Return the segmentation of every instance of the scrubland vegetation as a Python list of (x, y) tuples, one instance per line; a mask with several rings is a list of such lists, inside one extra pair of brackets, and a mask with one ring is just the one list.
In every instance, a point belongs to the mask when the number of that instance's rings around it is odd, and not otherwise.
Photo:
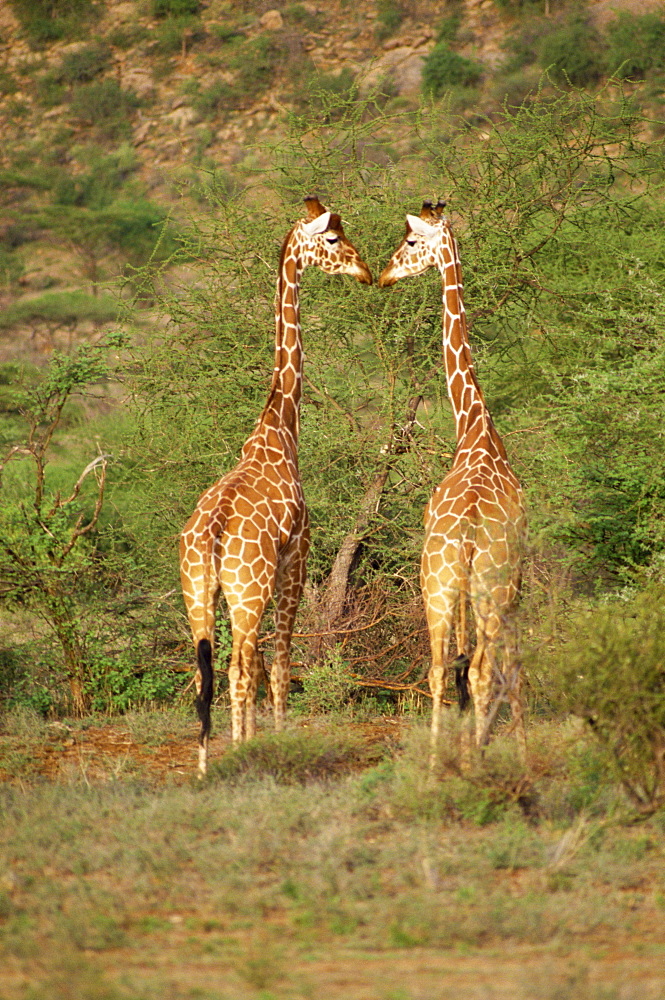
[[(154, 0), (155, 33), (100, 39), (32, 76), (43, 109), (66, 106), (75, 131), (5, 157), (0, 180), (9, 211), (0, 246), (0, 333), (47, 343), (48, 363), (8, 360), (0, 367), (0, 599), (2, 603), (0, 792), (0, 993), (12, 998), (363, 997), (408, 1000), (426, 996), (647, 997), (662, 996), (663, 823), (665, 792), (665, 575), (663, 122), (658, 110), (665, 68), (665, 22), (660, 14), (618, 15), (599, 31), (580, 10), (503, 2), (508, 57), (494, 73), (466, 54), (462, 11), (447, 11), (424, 67), (422, 100), (406, 100), (380, 81), (370, 91), (348, 71), (332, 76), (315, 72), (295, 42), (305, 5), (286, 5), (282, 34), (252, 35), (250, 5), (233, 5), (211, 28), (196, 1)], [(529, 768), (523, 769), (502, 718), (486, 757), (461, 770), (457, 711), (451, 710), (435, 778), (427, 775), (428, 643), (417, 581), (423, 507), (448, 466), (455, 442), (441, 365), (440, 286), (435, 273), (385, 291), (307, 271), (301, 296), (306, 357), (300, 465), (314, 532), (307, 590), (297, 623), (289, 729), (276, 738), (265, 715), (258, 740), (232, 752), (221, 734), (209, 780), (194, 787), (196, 729), (191, 701), (192, 652), (177, 576), (177, 536), (202, 490), (233, 465), (266, 397), (272, 364), (273, 296), (280, 241), (311, 191), (342, 217), (348, 234), (376, 275), (424, 198), (445, 198), (459, 237), (474, 361), (487, 401), (525, 492), (530, 531), (519, 625), (528, 705)], [(130, 138), (142, 100), (107, 75), (114, 47), (148, 44), (165, 73), (183, 46), (219, 60), (226, 76), (210, 89), (191, 81), (182, 92), (198, 117), (200, 143), (181, 199), (169, 207), (149, 194)], [(290, 97), (278, 133), (256, 141), (238, 169), (220, 169), (205, 156), (215, 129), (277, 82)], [(96, 5), (12, 3), (37, 49), (95, 23)], [(44, 242), (73, 262), (76, 283), (49, 282), (20, 294), (29, 254)], [(83, 751), (90, 727), (128, 734), (134, 750), (94, 769)], [(226, 734), (228, 623), (219, 608), (217, 733)], [(415, 5), (377, 3), (376, 41), (392, 37)], [(189, 748), (166, 781), (149, 758), (176, 741)], [(44, 765), (71, 745), (79, 753), (54, 772)], [(631, 958), (607, 971), (605, 949)], [(12, 96), (15, 82), (5, 73), (0, 90)], [(402, 980), (385, 971), (402, 962)], [(475, 980), (482, 961), (491, 980)]]

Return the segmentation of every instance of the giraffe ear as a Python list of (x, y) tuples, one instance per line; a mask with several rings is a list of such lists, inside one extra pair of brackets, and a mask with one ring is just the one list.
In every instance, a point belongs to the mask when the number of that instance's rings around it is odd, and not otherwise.
[(323, 233), (328, 229), (331, 216), (331, 212), (327, 211), (322, 214), (306, 222), (302, 222), (302, 227), (306, 234), (310, 236)]
[(407, 223), (411, 231), (420, 236), (429, 239), (435, 236), (437, 231), (437, 227), (417, 216), (407, 214)]

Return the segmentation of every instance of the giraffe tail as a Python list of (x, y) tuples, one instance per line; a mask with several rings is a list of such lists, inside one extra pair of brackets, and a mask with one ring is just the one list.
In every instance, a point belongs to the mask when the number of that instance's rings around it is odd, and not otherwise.
[(468, 706), (470, 701), (470, 696), (468, 680), (468, 675), (470, 663), (470, 658), (466, 655), (459, 655), (454, 659), (453, 664), (455, 675), (455, 683), (460, 711), (463, 713)]
[(199, 691), (196, 697), (196, 710), (201, 723), (200, 743), (202, 747), (211, 730), (211, 705), (213, 696), (214, 686), (212, 660), (212, 646), (209, 639), (200, 639), (197, 645), (197, 659), (201, 682)]

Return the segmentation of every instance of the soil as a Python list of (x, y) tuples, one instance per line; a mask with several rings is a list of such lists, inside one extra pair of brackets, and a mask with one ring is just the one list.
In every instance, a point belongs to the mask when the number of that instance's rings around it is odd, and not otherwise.
[[(541, 1000), (663, 1000), (665, 996), (665, 936), (654, 912), (639, 912), (631, 928), (578, 941), (574, 948), (558, 943), (534, 946), (492, 941), (482, 948), (450, 951), (433, 948), (389, 948), (369, 952), (351, 942), (332, 939), (326, 947), (319, 942), (287, 942), (274, 953), (274, 936), (266, 939), (266, 955), (261, 952), (261, 926), (252, 929), (252, 936), (234, 936), (229, 956), (228, 941), (199, 929), (194, 936), (186, 913), (169, 915), (167, 929), (144, 947), (129, 946), (62, 956), (62, 967), (54, 967), (52, 951), (36, 957), (33, 964), (13, 956), (0, 970), (0, 997), (6, 1000), (80, 998), (126, 998), (121, 983), (142, 983), (142, 996), (167, 996), (173, 1000), (185, 1000), (197, 996), (234, 1000), (325, 998), (329, 1000)], [(196, 772), (197, 751), (194, 721), (190, 735), (155, 738), (134, 733), (120, 719), (86, 726), (51, 723), (46, 738), (31, 748), (29, 765), (1, 775), (0, 779), (23, 783), (33, 778), (55, 782), (81, 778), (91, 783), (135, 776), (155, 782), (191, 782)], [(378, 749), (399, 740), (400, 722), (386, 718), (356, 724), (363, 740)], [(211, 744), (210, 760), (219, 759), (231, 743), (226, 732), (218, 732)], [(24, 748), (20, 736), (0, 735), (0, 750), (18, 753)], [(496, 872), (497, 878), (510, 879), (516, 873)]]
[[(190, 781), (196, 774), (198, 751), (196, 733), (197, 727), (193, 717), (191, 735), (145, 740), (134, 734), (121, 721), (113, 720), (79, 729), (58, 721), (49, 725), (47, 738), (38, 746), (31, 746), (29, 766), (21, 769), (20, 777), (0, 764), (0, 781), (25, 781), (27, 776), (55, 781), (71, 778), (76, 773), (91, 782), (133, 775), (159, 783), (167, 780), (174, 783)], [(381, 717), (377, 721), (358, 723), (353, 727), (368, 746), (382, 747), (400, 738), (399, 722)], [(209, 756), (212, 765), (231, 745), (230, 733), (218, 732), (210, 739)], [(9, 760), (12, 752), (21, 753), (24, 749), (23, 737), (0, 734), (0, 748)]]

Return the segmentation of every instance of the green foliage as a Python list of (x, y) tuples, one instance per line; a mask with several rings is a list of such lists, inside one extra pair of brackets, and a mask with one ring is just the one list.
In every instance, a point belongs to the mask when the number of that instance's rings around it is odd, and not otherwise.
[(0, 95), (6, 96), (14, 93), (20, 89), (17, 81), (10, 73), (3, 69), (4, 70), (0, 70)]
[(435, 98), (439, 97), (448, 89), (452, 87), (466, 87), (473, 86), (480, 78), (482, 70), (479, 64), (453, 51), (446, 42), (438, 42), (426, 58), (423, 66), (422, 85), (425, 93)]
[(307, 669), (302, 678), (303, 693), (292, 697), (294, 704), (300, 711), (311, 714), (338, 712), (345, 708), (354, 692), (357, 691), (357, 684), (352, 675), (350, 668), (338, 650), (335, 650)]
[[(25, 193), (44, 192), (46, 197), (25, 199), (13, 222), (8, 225), (4, 234), (9, 250), (47, 231), (51, 240), (63, 244), (79, 256), (83, 276), (90, 282), (94, 294), (110, 268), (121, 271), (129, 266), (139, 266), (152, 256), (163, 260), (172, 250), (172, 228), (166, 223), (164, 211), (145, 198), (143, 186), (136, 177), (137, 159), (131, 145), (123, 144), (107, 154), (96, 145), (73, 146), (67, 166), (41, 164), (18, 171), (6, 171), (0, 184), (25, 188)], [(42, 315), (56, 321), (60, 313), (77, 311), (81, 317), (101, 321), (108, 319), (109, 305), (88, 303), (84, 292), (52, 293), (37, 298), (32, 304), (20, 302), (14, 304), (5, 314), (5, 322), (20, 321), (36, 307)]]
[(221, 761), (212, 766), (213, 776), (223, 779), (254, 779), (267, 776), (282, 784), (306, 783), (355, 771), (368, 763), (377, 754), (353, 733), (343, 732), (330, 733), (313, 731), (295, 732), (268, 735), (244, 744), (225, 754)]
[(583, 88), (598, 79), (602, 70), (598, 36), (595, 31), (584, 19), (577, 17), (546, 36), (541, 43), (539, 56), (540, 64), (557, 83), (568, 83)]
[(605, 55), (605, 63), (607, 71), (621, 78), (642, 78), (651, 72), (665, 70), (665, 16), (655, 11), (640, 15), (636, 15), (624, 10), (607, 27), (607, 47)]
[(179, 18), (192, 15), (196, 15), (199, 11), (200, 4), (199, 0), (152, 0), (152, 11), (154, 16), (163, 18), (166, 17)]
[(80, 147), (76, 150), (76, 172), (62, 171), (55, 175), (51, 188), (55, 203), (62, 206), (84, 206), (91, 209), (100, 209), (107, 208), (129, 193), (137, 194), (136, 188), (128, 187), (138, 164), (136, 153), (131, 145), (124, 144), (106, 155), (94, 146), (90, 148)]
[(397, 31), (405, 18), (406, 12), (404, 4), (396, 0), (377, 0), (377, 19), (375, 29), (375, 34), (378, 40), (382, 41), (389, 37)]
[[(131, 378), (137, 404), (137, 468), (155, 470), (149, 479), (133, 473), (126, 495), (133, 511), (154, 510), (154, 520), (135, 533), (141, 557), (165, 588), (176, 586), (173, 542), (203, 489), (233, 466), (265, 400), (271, 369), (274, 283), (280, 243), (299, 211), (303, 192), (314, 190), (343, 217), (348, 234), (377, 274), (402, 236), (404, 211), (417, 211), (423, 196), (445, 196), (464, 222), (458, 229), (478, 376), (527, 492), (534, 545), (553, 574), (558, 559), (576, 560), (578, 587), (591, 587), (599, 569), (589, 561), (588, 514), (603, 515), (601, 499), (588, 491), (588, 471), (597, 453), (607, 472), (622, 433), (621, 476), (639, 486), (650, 463), (655, 486), (659, 467), (655, 426), (661, 418), (657, 403), (663, 303), (658, 291), (663, 245), (657, 238), (660, 215), (649, 190), (662, 166), (656, 146), (642, 141), (642, 124), (629, 103), (607, 104), (572, 91), (463, 129), (442, 107), (413, 120), (388, 117), (372, 99), (330, 99), (330, 106), (291, 117), (289, 135), (265, 152), (275, 168), (268, 181), (275, 199), (257, 208), (249, 189), (232, 198), (211, 189), (215, 211), (183, 233), (183, 261), (195, 262), (194, 277), (161, 293), (159, 309), (171, 319), (167, 335), (135, 355)], [(355, 673), (417, 676), (427, 655), (417, 575), (423, 508), (448, 467), (455, 440), (440, 365), (441, 324), (439, 275), (433, 273), (383, 293), (309, 269), (303, 279), (302, 302), (307, 381), (302, 409), (300, 464), (312, 521), (309, 579), (322, 598), (339, 548), (350, 533), (361, 539), (351, 571), (346, 614), (374, 627), (350, 636), (343, 656)], [(646, 489), (633, 530), (646, 566), (657, 566), (661, 540), (659, 495)], [(398, 127), (411, 128), (411, 141), (422, 157), (414, 181), (385, 139)], [(625, 406), (642, 380), (652, 401), (635, 420), (635, 406)], [(417, 425), (403, 433), (410, 399), (421, 397)], [(622, 565), (624, 542), (607, 534), (603, 543), (617, 554), (613, 569)], [(612, 533), (633, 515), (616, 509)], [(644, 457), (625, 434), (633, 421)], [(311, 609), (302, 611), (311, 632), (319, 631)], [(152, 275), (146, 275), (146, 294), (153, 294)]]
[(192, 106), (201, 118), (212, 118), (218, 115), (224, 117), (242, 102), (242, 95), (234, 85), (222, 80), (217, 80), (204, 90), (201, 90), (196, 81), (190, 83), (187, 89), (190, 93)]
[(286, 64), (289, 57), (289, 51), (282, 38), (274, 33), (270, 32), (261, 34), (245, 42), (239, 49), (231, 61), (231, 66), (238, 72), (237, 83), (248, 101), (269, 88), (278, 69)]
[(0, 287), (9, 290), (19, 278), (23, 270), (23, 265), (12, 252), (0, 247)]
[(331, 122), (339, 119), (344, 113), (344, 103), (355, 101), (358, 95), (358, 89), (353, 72), (346, 67), (336, 74), (316, 73), (311, 75), (304, 90), (296, 88), (296, 107), (302, 110), (307, 110), (324, 115), (327, 121)]
[(182, 51), (184, 47), (200, 39), (203, 35), (200, 20), (187, 14), (180, 16), (168, 16), (160, 22), (152, 33), (151, 51), (164, 56), (171, 56)]
[(505, 37), (502, 46), (509, 56), (501, 69), (504, 74), (517, 73), (525, 67), (537, 62), (541, 47), (545, 40), (556, 28), (556, 24), (544, 17), (530, 17), (518, 26)]
[(218, 79), (205, 89), (201, 89), (197, 81), (189, 81), (186, 89), (191, 97), (193, 107), (202, 118), (220, 116), (225, 119), (230, 113), (246, 107), (271, 85), (278, 70), (289, 68), (291, 76), (298, 75), (299, 60), (292, 57), (286, 37), (273, 31), (248, 39), (241, 38), (237, 41), (235, 32), (228, 36), (229, 52), (226, 61), (229, 69), (235, 73), (233, 81)]
[(164, 663), (152, 657), (146, 662), (144, 649), (136, 648), (125, 651), (104, 652), (88, 648), (87, 653), (90, 660), (89, 676), (86, 681), (86, 692), (91, 710), (112, 714), (124, 713), (132, 709), (142, 708), (171, 703), (182, 684), (182, 675), (166, 668)]
[(77, 84), (91, 81), (108, 67), (111, 55), (110, 49), (107, 43), (103, 41), (98, 41), (65, 55), (56, 73), (57, 82), (69, 85)]
[[(87, 707), (86, 684), (88, 669), (77, 606), (77, 591), (79, 582), (92, 565), (89, 536), (97, 524), (103, 501), (108, 456), (99, 455), (88, 463), (75, 481), (69, 483), (65, 494), (53, 486), (47, 471), (52, 443), (70, 397), (106, 375), (108, 371), (104, 346), (92, 348), (85, 344), (70, 356), (55, 355), (42, 379), (35, 387), (26, 387), (22, 409), (26, 425), (24, 438), (6, 452), (1, 468), (0, 495), (0, 600), (11, 605), (22, 604), (34, 607), (52, 629), (60, 644), (76, 711), (81, 712)], [(96, 483), (93, 489), (89, 489), (88, 476)]]
[(292, 25), (299, 27), (307, 27), (308, 30), (313, 31), (321, 30), (325, 22), (321, 11), (315, 12), (311, 6), (306, 7), (304, 4), (297, 2), (288, 4), (280, 10), (286, 23)]
[(116, 79), (109, 78), (77, 86), (73, 91), (70, 104), (72, 114), (76, 118), (96, 128), (100, 134), (106, 138), (116, 140), (125, 136), (129, 128), (129, 118), (135, 109), (140, 106), (140, 101), (132, 92), (121, 88)]
[(32, 42), (45, 44), (69, 37), (76, 37), (86, 30), (88, 22), (98, 14), (98, 7), (94, 0), (10, 0), (11, 6), (23, 29)]
[(137, 44), (146, 40), (148, 36), (148, 29), (142, 25), (137, 23), (127, 23), (118, 25), (110, 30), (106, 37), (109, 45), (123, 50), (128, 49)]
[(92, 296), (83, 292), (46, 292), (40, 296), (18, 301), (4, 310), (0, 311), (0, 328), (7, 328), (28, 323), (38, 321), (60, 325), (72, 325), (78, 322), (87, 320), (97, 323), (109, 322), (117, 317), (118, 311), (117, 302), (110, 295)]
[(574, 638), (562, 649), (556, 681), (556, 693), (562, 706), (585, 719), (604, 752), (606, 761), (613, 767), (634, 807), (644, 814), (662, 807), (665, 802), (665, 670), (665, 638), (662, 588), (653, 588), (623, 604), (616, 600), (594, 613), (593, 619), (580, 622)]
[(458, 10), (443, 19), (439, 24), (435, 40), (439, 43), (445, 43), (449, 45), (455, 42), (462, 22), (462, 15)]

